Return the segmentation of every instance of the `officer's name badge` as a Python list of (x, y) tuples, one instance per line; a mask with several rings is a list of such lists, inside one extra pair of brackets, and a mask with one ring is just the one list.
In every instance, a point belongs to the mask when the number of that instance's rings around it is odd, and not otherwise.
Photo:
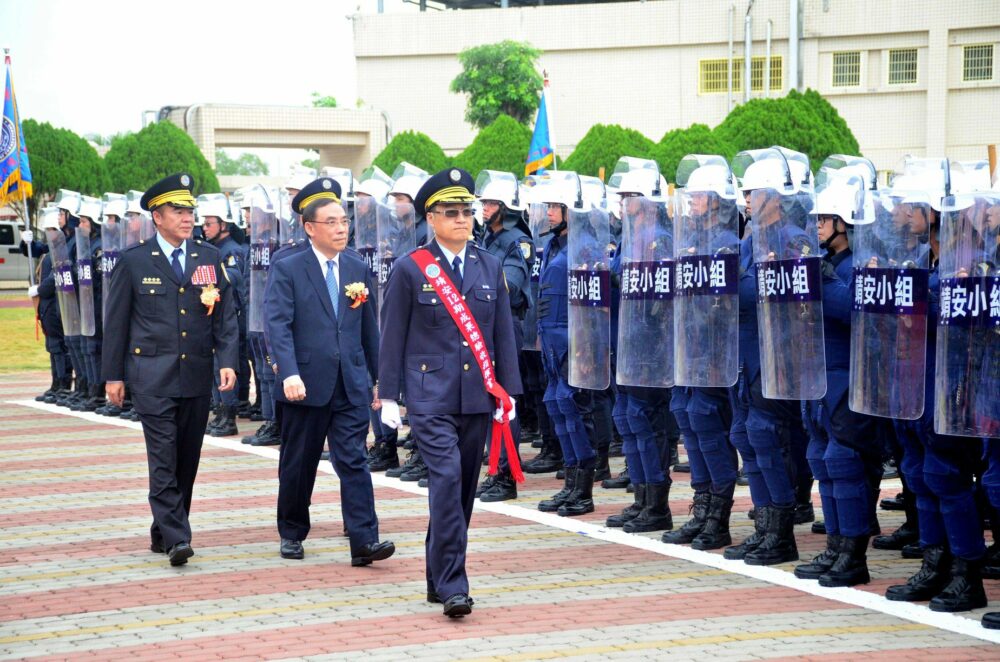
[(161, 278), (157, 277), (143, 277), (142, 282), (143, 285), (158, 285), (162, 284)]

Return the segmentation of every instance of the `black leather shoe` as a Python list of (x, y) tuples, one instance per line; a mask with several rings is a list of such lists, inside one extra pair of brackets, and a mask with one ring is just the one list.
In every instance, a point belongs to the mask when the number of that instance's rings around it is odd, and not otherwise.
[(918, 542), (913, 542), (903, 546), (901, 553), (902, 558), (907, 559), (914, 559), (918, 560), (923, 558), (923, 551)]
[[(428, 583), (427, 592), (427, 602), (433, 604), (442, 604), (442, 601), (434, 588)], [(474, 607), (474, 599), (468, 596), (469, 605)]]
[(280, 546), (280, 554), (282, 558), (299, 560), (304, 558), (304, 550), (301, 541), (294, 540), (282, 539)]
[(153, 541), (150, 545), (150, 551), (154, 553), (161, 554), (167, 553), (162, 541)]
[(880, 503), (880, 507), (882, 510), (895, 511), (900, 511), (905, 510), (904, 500), (903, 499), (902, 494), (898, 494), (894, 497), (882, 499)]
[(443, 614), (451, 618), (460, 618), (471, 613), (473, 603), (467, 594), (459, 593), (448, 598), (443, 604)]
[(352, 552), (352, 556), (351, 565), (355, 567), (370, 565), (373, 561), (379, 561), (387, 559), (393, 555), (395, 551), (394, 543), (390, 541), (371, 543), (364, 546), (356, 552)]
[(169, 549), (168, 555), (171, 566), (178, 566), (186, 564), (188, 559), (194, 555), (194, 552), (190, 545), (186, 542), (179, 542)]
[(1000, 612), (991, 612), (983, 614), (981, 623), (984, 628), (989, 629), (1000, 630)]
[(428, 478), (425, 477), (418, 480), (418, 486), (424, 488), (428, 487)]
[(814, 521), (811, 526), (811, 530), (812, 534), (825, 535), (826, 533), (825, 521)]

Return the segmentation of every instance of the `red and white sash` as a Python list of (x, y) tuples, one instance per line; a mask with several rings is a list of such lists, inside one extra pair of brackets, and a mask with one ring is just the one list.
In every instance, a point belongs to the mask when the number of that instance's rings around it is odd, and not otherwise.
[(486, 342), (471, 311), (467, 307), (460, 292), (441, 268), (429, 250), (422, 248), (414, 251), (411, 255), (421, 272), (440, 298), (473, 353), (482, 375), (486, 391), (497, 400), (497, 407), (502, 407), (503, 411), (502, 421), (493, 421), (489, 459), (489, 475), (495, 475), (498, 470), (501, 440), (506, 448), (511, 473), (516, 482), (524, 482), (524, 478), (520, 465), (510, 426), (509, 414), (513, 408), (513, 403), (503, 387), (496, 381)]

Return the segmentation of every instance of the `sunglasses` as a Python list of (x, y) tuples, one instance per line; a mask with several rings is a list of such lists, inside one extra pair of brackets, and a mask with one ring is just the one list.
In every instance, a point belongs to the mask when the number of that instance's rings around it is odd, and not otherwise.
[(442, 211), (433, 211), (429, 213), (446, 216), (445, 217), (450, 220), (456, 220), (460, 215), (465, 218), (472, 218), (474, 215), (474, 210), (471, 208), (463, 208), (461, 209), (450, 209)]

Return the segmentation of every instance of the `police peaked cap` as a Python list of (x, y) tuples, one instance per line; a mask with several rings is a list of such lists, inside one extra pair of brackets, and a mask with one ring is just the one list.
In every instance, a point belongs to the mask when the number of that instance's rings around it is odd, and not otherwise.
[(342, 186), (334, 179), (330, 177), (320, 177), (306, 185), (298, 192), (291, 202), (292, 210), (301, 216), (307, 207), (312, 203), (318, 200), (329, 200), (333, 202), (341, 203)]
[(196, 201), (192, 192), (194, 182), (192, 177), (186, 173), (177, 173), (164, 178), (149, 187), (141, 197), (140, 204), (143, 210), (152, 211), (166, 204), (182, 208), (196, 208)]
[(470, 203), (476, 200), (474, 193), (475, 187), (475, 180), (467, 171), (457, 168), (448, 168), (433, 175), (423, 183), (414, 200), (414, 209), (421, 214), (425, 214), (435, 203)]

